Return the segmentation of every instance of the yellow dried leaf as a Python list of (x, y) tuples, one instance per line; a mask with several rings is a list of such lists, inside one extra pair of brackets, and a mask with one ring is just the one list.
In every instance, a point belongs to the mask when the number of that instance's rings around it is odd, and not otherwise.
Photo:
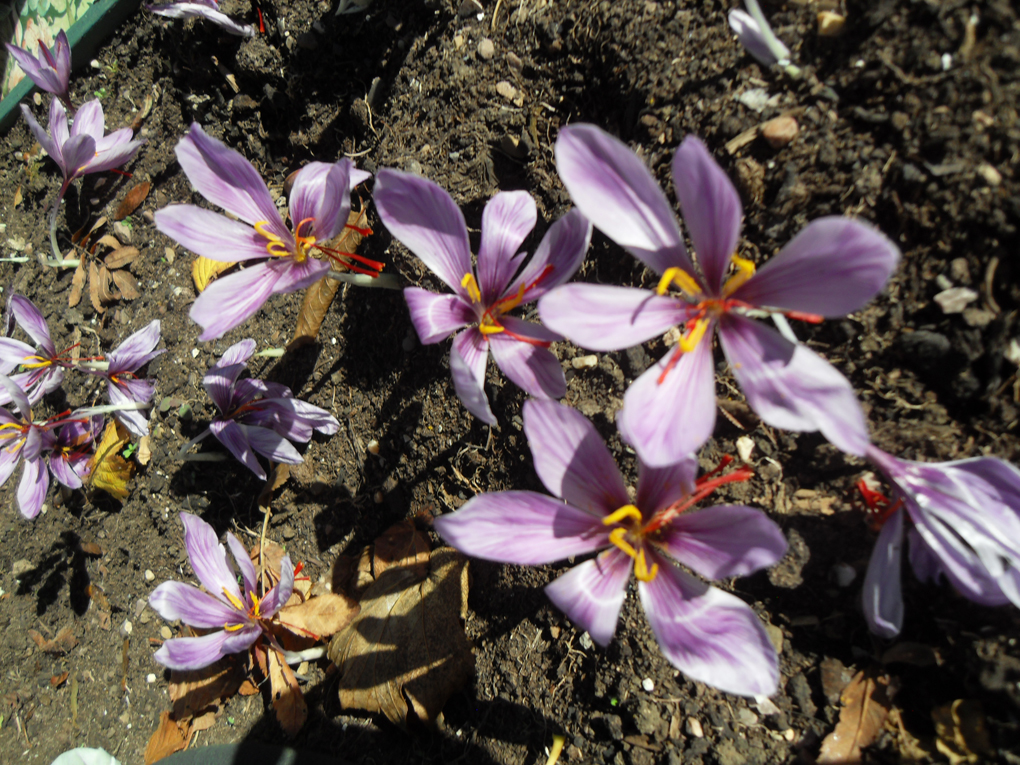
[(215, 277), (234, 266), (237, 263), (217, 261), (201, 256), (197, 256), (192, 266), (192, 277), (197, 290), (200, 294)]
[(120, 453), (130, 440), (130, 436), (125, 427), (115, 420), (110, 420), (107, 424), (98, 448), (90, 461), (89, 483), (92, 488), (102, 490), (122, 502), (130, 495), (127, 485), (133, 474), (134, 466), (122, 457)]

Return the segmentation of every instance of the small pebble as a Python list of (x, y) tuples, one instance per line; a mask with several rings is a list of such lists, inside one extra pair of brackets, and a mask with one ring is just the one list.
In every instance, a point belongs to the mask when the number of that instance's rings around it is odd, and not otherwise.
[(945, 314), (951, 314), (962, 313), (967, 306), (979, 297), (978, 293), (971, 289), (963, 287), (954, 287), (943, 291), (934, 296), (934, 300), (941, 308)]
[(797, 121), (793, 117), (785, 116), (780, 116), (766, 122), (761, 126), (761, 134), (773, 149), (778, 149), (784, 147), (795, 139), (800, 131)]
[(738, 720), (742, 725), (751, 726), (757, 725), (759, 718), (754, 712), (744, 707), (738, 710), (737, 715)]
[(753, 452), (756, 445), (753, 439), (748, 436), (742, 436), (736, 440), (736, 449), (741, 460), (745, 463), (749, 463)]
[(160, 636), (163, 640), (168, 640), (172, 638), (172, 633), (169, 627), (164, 625), (164, 626), (160, 628), (159, 632)]
[(375, 439), (371, 439), (368, 443), (366, 448), (369, 453), (374, 455), (378, 455), (380, 450), (380, 443)]
[(653, 692), (655, 687), (653, 679), (648, 678), (644, 678), (641, 683), (643, 690), (649, 693)]
[(193, 358), (197, 358), (200, 353), (200, 350), (196, 348), (192, 348), (191, 354)]
[(841, 34), (845, 25), (846, 18), (839, 14), (831, 11), (820, 11), (817, 16), (817, 27), (819, 36), (826, 37), (834, 37)]
[(373, 499), (376, 504), (382, 504), (385, 499), (384, 495), (380, 490), (374, 493)]
[(988, 185), (992, 187), (996, 187), (1000, 185), (1002, 181), (1001, 173), (994, 167), (987, 163), (983, 163), (978, 168), (977, 172)]
[(701, 724), (695, 717), (689, 717), (686, 719), (685, 726), (686, 732), (690, 735), (696, 738), (701, 738), (705, 735)]
[(154, 683), (156, 680), (156, 675), (152, 673), (150, 673), (146, 675), (146, 682), (150, 684)]
[(488, 38), (484, 38), (478, 43), (477, 50), (478, 54), (482, 59), (487, 61), (492, 59), (495, 54), (495, 47), (493, 41)]
[(571, 364), (573, 368), (578, 370), (588, 368), (595, 368), (598, 364), (598, 359), (596, 355), (592, 354), (579, 357), (576, 357), (571, 360)]
[(129, 620), (125, 620), (120, 630), (121, 634), (125, 636), (131, 636), (133, 629), (133, 625)]
[(855, 579), (857, 574), (853, 566), (846, 563), (838, 563), (833, 566), (832, 571), (833, 579), (837, 585), (842, 588), (849, 587)]
[(589, 650), (594, 646), (593, 642), (588, 632), (583, 632), (579, 640), (580, 644), (584, 649)]
[(496, 90), (499, 95), (509, 101), (513, 101), (518, 95), (518, 91), (512, 84), (504, 80), (496, 83)]
[(146, 569), (144, 573), (145, 580), (152, 582), (155, 578), (155, 574), (150, 570)]

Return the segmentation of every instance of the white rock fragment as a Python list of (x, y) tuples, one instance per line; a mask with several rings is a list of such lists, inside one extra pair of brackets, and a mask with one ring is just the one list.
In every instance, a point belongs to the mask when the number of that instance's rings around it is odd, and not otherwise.
[(378, 455), (380, 450), (380, 444), (376, 439), (372, 439), (367, 444), (366, 448), (369, 453), (374, 455)]
[(644, 691), (649, 693), (653, 692), (655, 687), (654, 682), (651, 678), (644, 678), (641, 684)]
[(133, 625), (129, 620), (125, 620), (120, 629), (121, 634), (125, 636), (131, 636), (133, 629)]
[(155, 579), (155, 575), (150, 569), (145, 569), (144, 576), (145, 580), (150, 582)]
[(954, 287), (943, 291), (934, 296), (934, 300), (941, 308), (945, 314), (951, 314), (962, 313), (965, 308), (972, 302), (978, 298), (978, 293), (970, 288), (960, 287)]
[(1002, 182), (1002, 175), (995, 167), (988, 163), (982, 163), (977, 170), (978, 175), (991, 187), (998, 187)]
[(146, 682), (150, 684), (155, 683), (157, 678), (155, 674), (151, 673), (149, 673), (146, 677)]
[(583, 356), (576, 357), (571, 360), (571, 366), (577, 370), (588, 368), (595, 368), (598, 364), (598, 359), (596, 355), (592, 354)]
[(1020, 367), (1020, 340), (1013, 338), (1004, 352), (1005, 358), (1012, 363)]
[(700, 738), (704, 737), (704, 732), (701, 724), (695, 717), (689, 717), (686, 719), (685, 726), (686, 732), (690, 735), (696, 738)]
[(750, 436), (742, 436), (736, 440), (736, 449), (741, 460), (745, 463), (749, 463), (756, 444)]
[(192, 348), (191, 354), (193, 358), (197, 358), (200, 353), (200, 350), (196, 348)]
[(579, 640), (582, 647), (586, 650), (590, 650), (594, 645), (592, 640), (588, 632), (583, 632)]
[(849, 587), (856, 578), (857, 573), (854, 567), (846, 563), (836, 563), (832, 569), (832, 575), (835, 582), (839, 587), (844, 588)]

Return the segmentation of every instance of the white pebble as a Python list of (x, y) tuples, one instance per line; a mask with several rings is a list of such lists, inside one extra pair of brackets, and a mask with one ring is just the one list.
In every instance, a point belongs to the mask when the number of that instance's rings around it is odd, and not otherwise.
[(150, 684), (154, 683), (156, 680), (156, 675), (152, 673), (148, 673), (146, 677), (146, 682)]
[(588, 632), (584, 632), (581, 636), (579, 640), (580, 644), (584, 649), (589, 650), (593, 647), (593, 642)]
[(648, 678), (644, 678), (641, 684), (644, 691), (651, 693), (654, 689), (654, 683), (652, 679)]
[(378, 455), (380, 450), (380, 446), (378, 441), (375, 439), (371, 439), (368, 443), (366, 448), (369, 453), (374, 455)]
[(746, 436), (742, 436), (736, 440), (736, 449), (741, 460), (745, 463), (749, 463), (755, 447), (755, 441), (750, 437)]
[(695, 717), (687, 717), (685, 728), (688, 734), (696, 738), (702, 738), (704, 735), (703, 729), (701, 724)]
[(576, 357), (571, 360), (571, 364), (573, 368), (578, 370), (586, 368), (595, 368), (598, 364), (598, 359), (596, 355), (592, 354), (579, 357)]
[(147, 569), (144, 573), (145, 580), (150, 582), (154, 580), (155, 576), (153, 572)]
[(121, 634), (129, 637), (132, 633), (133, 629), (133, 625), (129, 620), (125, 620), (120, 630)]
[(197, 358), (200, 353), (200, 350), (196, 348), (193, 348), (191, 352), (193, 358)]

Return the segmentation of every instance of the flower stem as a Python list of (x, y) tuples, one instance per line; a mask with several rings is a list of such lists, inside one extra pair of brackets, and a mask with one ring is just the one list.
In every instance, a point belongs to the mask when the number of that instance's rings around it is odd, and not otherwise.
[(348, 272), (339, 272), (331, 270), (325, 274), (328, 278), (339, 281), (362, 287), (369, 287), (398, 290), (402, 289), (402, 285), (400, 279), (396, 276), (392, 274), (381, 274), (375, 277), (366, 275)]
[(745, 5), (749, 13), (758, 25), (761, 35), (772, 53), (776, 56), (778, 63), (790, 77), (796, 79), (801, 76), (801, 69), (790, 62), (790, 51), (775, 35), (756, 0), (745, 0)]

